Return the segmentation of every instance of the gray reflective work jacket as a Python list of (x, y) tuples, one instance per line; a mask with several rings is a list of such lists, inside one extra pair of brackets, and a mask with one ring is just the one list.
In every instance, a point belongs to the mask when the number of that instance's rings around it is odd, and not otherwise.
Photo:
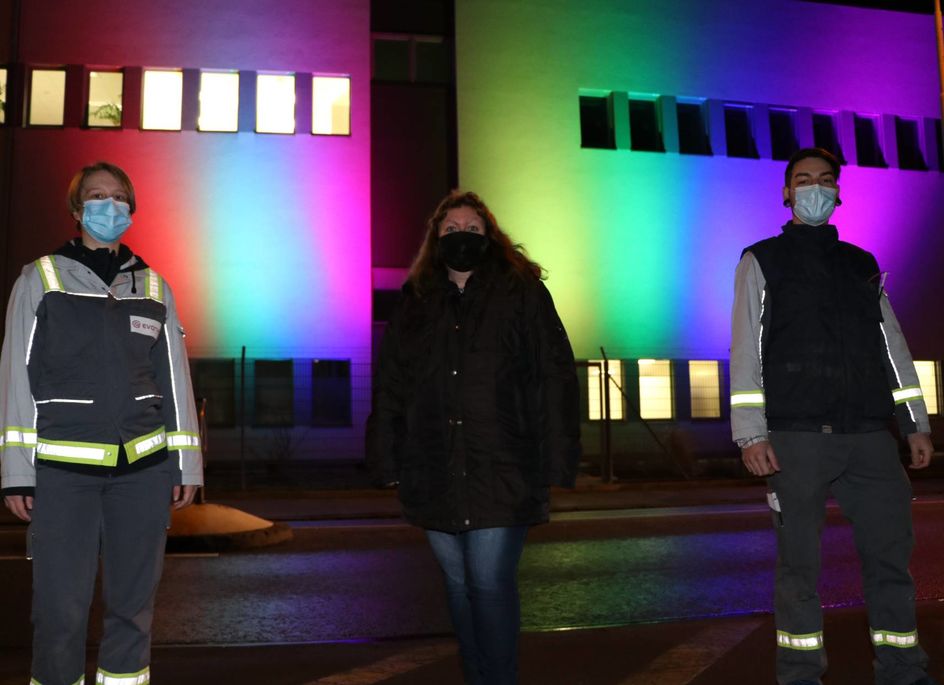
[(170, 290), (158, 273), (148, 267), (120, 272), (109, 287), (84, 264), (61, 255), (51, 255), (26, 266), (15, 284), (8, 308), (0, 365), (0, 454), (3, 488), (35, 486), (35, 459), (108, 468), (116, 466), (121, 444), (131, 464), (166, 447), (179, 470), (178, 483), (202, 485), (202, 462), (197, 421), (183, 336)]

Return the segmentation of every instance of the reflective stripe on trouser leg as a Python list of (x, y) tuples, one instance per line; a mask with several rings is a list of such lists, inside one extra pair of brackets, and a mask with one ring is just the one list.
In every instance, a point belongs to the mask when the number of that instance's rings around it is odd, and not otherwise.
[(96, 675), (96, 685), (147, 685), (150, 681), (149, 666), (136, 673), (120, 674), (110, 673), (98, 668)]
[[(174, 463), (169, 459), (160, 465), (110, 478), (102, 498), (103, 514), (102, 541), (102, 597), (104, 606), (103, 635), (100, 645), (98, 663), (100, 672), (111, 677), (141, 678), (150, 663), (151, 630), (156, 592), (161, 573), (172, 492)], [(144, 682), (148, 680), (107, 680), (104, 682), (125, 684)]]
[(787, 631), (777, 630), (777, 645), (782, 648), (804, 651), (810, 651), (822, 649), (824, 645), (822, 631), (806, 634), (797, 635), (785, 632)]
[(900, 632), (870, 629), (872, 641), (875, 646), (888, 646), (902, 648), (909, 648), (918, 645), (917, 631)]

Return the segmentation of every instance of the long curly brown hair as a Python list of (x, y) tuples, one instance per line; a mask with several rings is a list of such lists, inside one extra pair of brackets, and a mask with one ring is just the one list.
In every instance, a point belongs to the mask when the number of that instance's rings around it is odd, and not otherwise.
[(544, 278), (544, 270), (539, 264), (528, 257), (522, 244), (513, 243), (511, 239), (499, 226), (493, 214), (477, 193), (455, 189), (444, 197), (427, 220), (425, 237), (417, 255), (410, 268), (408, 282), (418, 295), (422, 295), (442, 279), (447, 269), (439, 254), (439, 228), (449, 210), (461, 207), (470, 207), (481, 217), (485, 225), (485, 234), (489, 241), (489, 249), (484, 263), (477, 268), (476, 272), (501, 272), (510, 273), (523, 280)]

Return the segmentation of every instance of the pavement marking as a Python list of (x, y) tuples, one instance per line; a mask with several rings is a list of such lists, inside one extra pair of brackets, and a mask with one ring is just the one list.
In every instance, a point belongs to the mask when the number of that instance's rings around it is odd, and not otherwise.
[(649, 664), (644, 672), (634, 674), (617, 685), (687, 685), (728, 652), (739, 644), (762, 624), (764, 619), (759, 618), (723, 626), (711, 626), (700, 631), (690, 640), (683, 644), (678, 645), (661, 654)]
[(458, 648), (454, 642), (450, 643), (426, 646), (399, 653), (369, 665), (358, 667), (342, 673), (334, 674), (303, 684), (307, 685), (373, 685), (424, 666), (456, 653)]

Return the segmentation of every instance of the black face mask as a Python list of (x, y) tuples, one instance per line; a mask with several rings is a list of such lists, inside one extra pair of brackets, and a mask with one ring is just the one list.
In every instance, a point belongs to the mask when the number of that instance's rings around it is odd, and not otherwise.
[(484, 235), (470, 231), (456, 231), (439, 237), (438, 248), (439, 256), (448, 267), (458, 272), (468, 272), (476, 268), (483, 260), (488, 250), (489, 241)]

